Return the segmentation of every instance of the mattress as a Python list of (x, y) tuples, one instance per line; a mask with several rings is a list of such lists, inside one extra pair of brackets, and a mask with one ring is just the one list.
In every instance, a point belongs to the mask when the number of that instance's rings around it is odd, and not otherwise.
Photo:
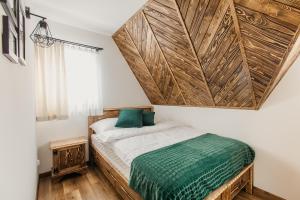
[[(96, 136), (97, 135), (92, 135), (91, 139), (92, 143), (95, 148), (96, 151), (106, 158), (115, 169), (125, 178), (127, 182), (129, 182), (130, 168), (130, 166), (124, 162), (122, 160), (117, 154), (115, 151), (113, 146), (109, 143), (104, 143), (99, 140)], [(227, 188), (229, 184), (233, 182), (235, 180), (230, 181), (219, 188), (206, 197), (205, 200), (211, 200), (215, 199)]]
[(112, 165), (115, 169), (117, 169), (126, 180), (128, 183), (130, 172), (130, 166), (127, 165), (119, 158), (111, 147), (111, 145), (103, 143), (95, 136), (97, 135), (92, 135), (91, 139), (92, 143), (95, 148), (95, 150), (107, 159)]

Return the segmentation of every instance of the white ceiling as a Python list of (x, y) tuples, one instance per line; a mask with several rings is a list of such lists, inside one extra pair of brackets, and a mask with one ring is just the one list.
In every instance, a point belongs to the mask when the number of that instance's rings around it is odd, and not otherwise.
[(67, 24), (87, 30), (107, 35), (111, 35), (120, 27), (137, 11), (145, 4), (147, 0), (25, 0), (25, 5), (30, 7), (32, 12), (46, 17), (51, 20), (65, 24)]

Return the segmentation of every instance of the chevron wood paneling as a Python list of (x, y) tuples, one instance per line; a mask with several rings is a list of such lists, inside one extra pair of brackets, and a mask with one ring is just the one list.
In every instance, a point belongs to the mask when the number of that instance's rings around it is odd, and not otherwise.
[(210, 106), (214, 105), (201, 70), (197, 62), (197, 59), (193, 53), (188, 40), (188, 35), (184, 32), (183, 25), (181, 22), (176, 9), (176, 3), (172, 0), (157, 0), (150, 3), (145, 7), (144, 12), (147, 19), (166, 58), (177, 82), (188, 105), (199, 106)]
[(178, 86), (174, 78), (164, 57), (152, 31), (145, 18), (143, 13), (139, 13), (134, 17), (126, 24), (126, 28), (131, 36), (140, 54), (153, 78), (157, 85), (167, 104), (174, 105), (184, 105), (185, 103), (184, 99)]
[(288, 68), (292, 62), (285, 59), (293, 52), (299, 52), (294, 50), (294, 44), (299, 35), (300, 19), (300, 1), (295, 0), (168, 0), (149, 0), (145, 6), (133, 17), (113, 36), (117, 44), (150, 100), (156, 104), (181, 105), (216, 107), (254, 109), (259, 109)]
[[(300, 23), (300, 10), (298, 10), (275, 1), (263, 1), (235, 0), (236, 13), (238, 18), (243, 41), (245, 48), (246, 54), (253, 83), (254, 90), (257, 102), (260, 104), (262, 99), (271, 85), (272, 80), (276, 77), (282, 66), (285, 57), (289, 52), (289, 47), (292, 41), (295, 36)], [(281, 1), (285, 3), (289, 1)]]
[(119, 48), (121, 52), (125, 58), (132, 71), (135, 75), (140, 84), (144, 90), (147, 96), (152, 104), (157, 104), (159, 105), (166, 104), (166, 102), (155, 82), (152, 77), (145, 64), (138, 51), (125, 28), (124, 28), (120, 30), (119, 30), (114, 39)]
[(205, 76), (216, 105), (218, 106), (231, 107), (247, 107), (251, 108), (255, 106), (254, 97), (252, 89), (251, 80), (250, 76), (247, 76), (247, 67), (243, 61), (241, 52), (229, 6), (229, 2), (226, 0), (204, 1), (178, 1), (178, 5), (184, 20), (199, 60), (203, 69)]

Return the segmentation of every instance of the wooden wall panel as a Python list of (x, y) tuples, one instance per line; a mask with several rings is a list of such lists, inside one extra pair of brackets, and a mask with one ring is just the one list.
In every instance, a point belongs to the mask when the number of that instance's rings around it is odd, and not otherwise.
[(293, 41), (300, 23), (300, 11), (291, 7), (287, 6), (276, 1), (263, 0), (259, 2), (247, 0), (235, 0), (235, 6), (244, 45), (251, 75), (256, 99), (259, 105), (261, 105), (263, 100), (271, 85), (284, 63), (284, 59), (289, 52), (289, 47), (292, 42)]
[(145, 17), (143, 13), (138, 13), (137, 15), (127, 22), (126, 27), (127, 30), (135, 44), (149, 71), (157, 85), (167, 104), (174, 105), (184, 105), (185, 101), (169, 67), (161, 50)]
[(276, 0), (276, 1), (289, 6), (292, 7), (299, 9), (300, 9), (300, 0)]
[(176, 3), (172, 0), (158, 0), (150, 2), (145, 8), (144, 12), (147, 19), (165, 56), (177, 82), (188, 105), (199, 106), (210, 106), (214, 105), (210, 93), (208, 89), (200, 67), (197, 62), (197, 59), (193, 53), (186, 34), (185, 33), (176, 9)]
[[(243, 61), (238, 39), (235, 29), (229, 6), (229, 2), (227, 0), (205, 1), (183, 1), (178, 5), (184, 20), (187, 29), (191, 38), (193, 46), (197, 54), (205, 75), (205, 77), (215, 102), (216, 106), (231, 107), (245, 107), (254, 108), (256, 105), (252, 89), (251, 78), (247, 74), (247, 67)], [(198, 5), (197, 9), (192, 9), (197, 3)], [(187, 6), (187, 9), (182, 8)]]
[(119, 30), (117, 34), (115, 35), (114, 39), (121, 52), (125, 58), (132, 71), (141, 85), (150, 101), (152, 104), (156, 104), (161, 105), (166, 103), (164, 99), (152, 77), (139, 53), (125, 28)]
[(294, 44), (299, 36), (300, 22), (300, 0), (294, 0), (166, 0), (149, 0), (146, 5), (117, 32), (114, 37), (120, 49), (151, 101), (155, 104), (183, 105), (233, 108), (259, 109), (288, 68), (298, 55), (293, 55), (293, 61), (286, 60), (292, 52), (299, 52), (294, 50)]

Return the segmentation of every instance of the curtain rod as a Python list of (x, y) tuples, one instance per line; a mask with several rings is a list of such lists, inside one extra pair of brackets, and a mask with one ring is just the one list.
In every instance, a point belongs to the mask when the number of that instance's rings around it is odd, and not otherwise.
[[(80, 43), (78, 43), (66, 40), (56, 38), (52, 37), (47, 38), (49, 39), (63, 43), (72, 45), (91, 49), (98, 51), (96, 52), (104, 50), (103, 48), (93, 46)], [(25, 9), (26, 18), (30, 19), (30, 17), (31, 15), (42, 19), (42, 20), (46, 20), (47, 18), (37, 14), (31, 13), (30, 9), (31, 8), (26, 6)]]
[[(101, 51), (105, 49), (98, 47), (84, 44), (80, 43), (78, 43), (66, 40), (56, 38), (52, 37), (47, 37), (47, 38), (52, 40), (55, 41), (60, 42), (62, 43), (71, 45), (76, 46), (87, 48), (92, 49), (98, 51), (96, 52)], [(37, 33), (36, 36), (39, 36)]]
[(100, 51), (105, 50), (103, 48), (92, 46), (84, 44), (74, 42), (65, 40), (52, 37), (53, 38), (49, 38), (55, 41), (67, 44), (81, 47), (93, 49), (97, 51)]

